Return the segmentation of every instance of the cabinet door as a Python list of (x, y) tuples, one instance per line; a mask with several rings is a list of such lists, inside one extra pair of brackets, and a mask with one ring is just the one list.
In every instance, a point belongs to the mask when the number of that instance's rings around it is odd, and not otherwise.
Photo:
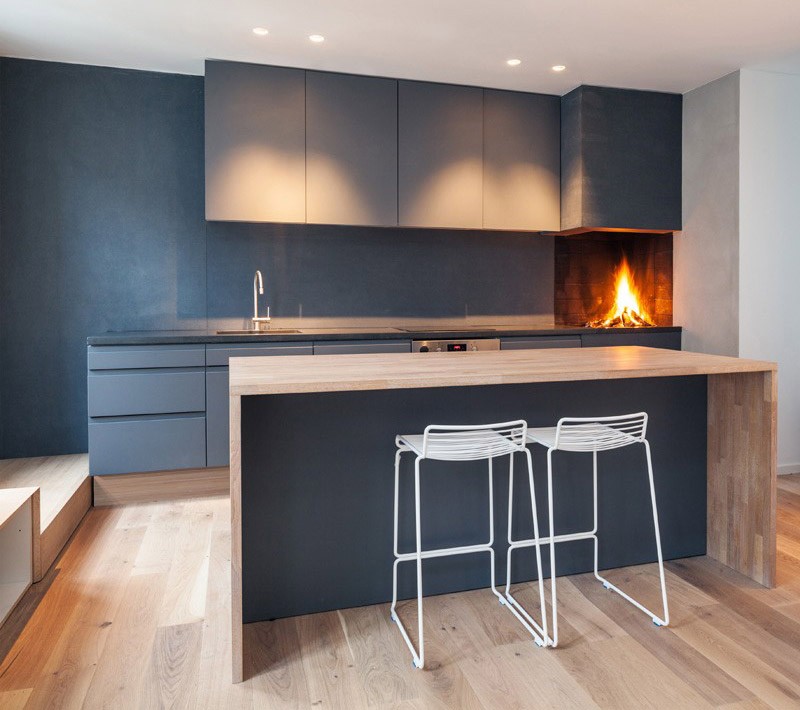
[(207, 220), (266, 222), (305, 222), (305, 74), (304, 70), (230, 62), (210, 61), (206, 63), (205, 86), (205, 138), (206, 216)]
[(389, 79), (309, 71), (306, 77), (306, 181), (307, 221), (311, 223), (385, 226), (397, 226), (397, 81)]
[(225, 367), (217, 367), (206, 370), (206, 433), (207, 467), (227, 466), (229, 462), (229, 369)]
[(400, 80), (398, 92), (398, 183), (399, 225), (404, 226), (481, 229), (482, 225), (482, 197), (483, 91), (477, 88)]
[(483, 216), (483, 227), (487, 229), (518, 230), (558, 230), (560, 226), (560, 100), (555, 96), (486, 89), (484, 93)]

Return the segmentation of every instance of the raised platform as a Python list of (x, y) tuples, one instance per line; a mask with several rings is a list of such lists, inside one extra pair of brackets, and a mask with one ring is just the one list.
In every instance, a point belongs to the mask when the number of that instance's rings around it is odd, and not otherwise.
[(88, 454), (0, 460), (0, 489), (38, 487), (40, 491), (38, 536), (34, 534), (34, 582), (39, 581), (50, 567), (92, 504), (91, 484), (88, 471)]

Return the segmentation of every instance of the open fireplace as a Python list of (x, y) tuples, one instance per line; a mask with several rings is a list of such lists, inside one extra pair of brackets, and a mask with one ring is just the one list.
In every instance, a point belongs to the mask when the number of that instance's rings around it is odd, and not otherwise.
[(592, 232), (587, 234), (555, 237), (555, 325), (603, 328), (643, 328), (655, 326), (672, 326), (673, 262), (673, 234), (607, 233)]

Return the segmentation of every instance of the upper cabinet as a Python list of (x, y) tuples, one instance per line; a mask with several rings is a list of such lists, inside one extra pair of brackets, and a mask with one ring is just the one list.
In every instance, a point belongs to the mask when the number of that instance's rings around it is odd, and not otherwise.
[(483, 152), (483, 91), (477, 88), (411, 81), (400, 81), (398, 93), (398, 213), (400, 226), (455, 228), (482, 228)]
[(282, 222), (306, 222), (305, 70), (227, 62), (208, 61), (206, 65), (205, 96), (206, 219), (223, 221)]
[(681, 229), (682, 96), (676, 94), (583, 86), (562, 97), (561, 113), (561, 231), (580, 230), (624, 229), (636, 231), (673, 231)]
[(397, 84), (396, 80), (333, 73), (308, 71), (306, 77), (306, 218), (309, 223), (388, 226), (397, 226)]
[(555, 96), (485, 89), (484, 94), (483, 137), (483, 227), (487, 229), (512, 230), (558, 230), (560, 226), (560, 147), (559, 143), (560, 121), (560, 100)]

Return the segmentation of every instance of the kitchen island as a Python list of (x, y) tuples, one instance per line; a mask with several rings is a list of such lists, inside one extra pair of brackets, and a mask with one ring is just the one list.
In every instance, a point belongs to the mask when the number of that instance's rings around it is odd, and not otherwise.
[[(530, 426), (552, 425), (561, 416), (598, 416), (643, 410), (648, 411), (665, 559), (707, 554), (764, 585), (772, 586), (775, 580), (776, 366), (772, 363), (641, 347), (475, 352), (230, 359), (233, 681), (244, 677), (243, 623), (385, 601), (390, 597), (394, 434), (421, 432), (428, 423), (480, 423), (525, 417)], [(599, 504), (604, 533), (601, 539), (601, 567), (618, 567), (655, 560), (655, 551), (649, 540), (646, 483), (641, 475), (641, 452), (620, 450), (601, 460)], [(485, 524), (482, 493), (485, 480), (469, 467), (434, 462), (422, 486), (431, 485), (430, 507), (423, 511), (423, 546), (466, 540)], [(578, 530), (590, 514), (589, 464), (572, 454), (561, 454), (556, 494), (557, 519)], [(425, 593), (441, 593), (488, 586), (485, 560), (431, 560)], [(591, 569), (591, 547), (571, 542), (559, 558), (559, 569), (567, 575)], [(506, 467), (495, 468), (497, 540), (503, 540)], [(530, 578), (533, 566), (520, 554), (518, 579)], [(411, 540), (410, 518), (401, 518), (401, 544)], [(524, 507), (520, 505), (517, 535), (525, 534)], [(542, 458), (535, 459), (536, 476), (542, 474)], [(503, 554), (498, 554), (498, 573), (505, 569)]]

